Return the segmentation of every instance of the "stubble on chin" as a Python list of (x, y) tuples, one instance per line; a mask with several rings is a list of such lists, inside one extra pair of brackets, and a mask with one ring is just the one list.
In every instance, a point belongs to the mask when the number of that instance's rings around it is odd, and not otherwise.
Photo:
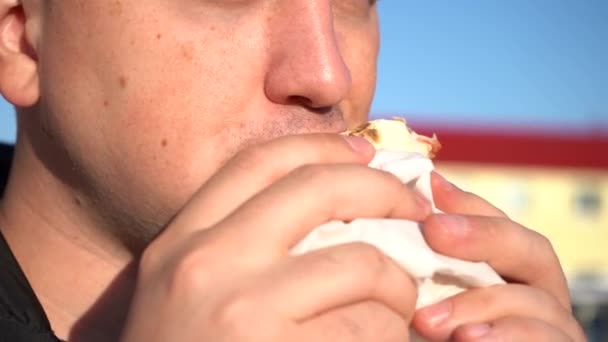
[[(116, 231), (123, 244), (136, 253), (141, 251), (160, 234), (200, 187), (204, 186), (204, 182), (221, 169), (236, 154), (250, 146), (268, 141), (282, 136), (313, 133), (337, 133), (345, 130), (345, 123), (341, 111), (336, 107), (323, 112), (316, 113), (308, 111), (304, 114), (302, 110), (286, 110), (268, 117), (261, 121), (244, 121), (228, 124), (222, 129), (208, 138), (210, 145), (204, 148), (213, 149), (204, 153), (207, 165), (201, 168), (206, 174), (200, 176), (201, 182), (200, 186), (192, 189), (192, 194), (186, 196), (184, 203), (164, 203), (160, 201), (141, 201), (138, 214), (126, 212), (120, 208), (109, 209), (106, 211), (116, 213), (115, 217), (109, 218), (115, 222), (115, 227), (122, 227)], [(107, 204), (107, 201), (100, 200), (98, 205)]]

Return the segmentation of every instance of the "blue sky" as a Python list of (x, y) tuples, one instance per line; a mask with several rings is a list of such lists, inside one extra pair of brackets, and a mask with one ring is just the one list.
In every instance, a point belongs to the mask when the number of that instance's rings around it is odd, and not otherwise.
[(539, 125), (588, 131), (600, 128), (608, 134), (608, 0), (543, 0), (475, 1), (471, 0), (447, 1), (426, 0), (422, 6), (419, 1), (393, 0), (379, 0), (383, 33), (377, 93), (373, 113), (409, 113), (408, 117), (425, 121), (458, 122), (474, 120), (478, 123), (520, 125)]
[[(372, 112), (376, 114), (403, 114), (418, 122), (437, 122), (468, 126), (473, 122), (482, 125), (541, 126), (563, 130), (567, 129), (582, 133), (597, 132), (608, 134), (608, 0), (474, 0), (445, 1), (379, 0), (382, 31), (382, 46), (377, 93)], [(9, 105), (0, 102), (0, 140), (14, 140), (14, 121)]]

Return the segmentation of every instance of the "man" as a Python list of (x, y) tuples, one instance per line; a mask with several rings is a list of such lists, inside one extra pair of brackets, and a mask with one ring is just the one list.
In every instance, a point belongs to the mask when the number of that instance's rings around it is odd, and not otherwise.
[[(374, 152), (367, 142), (334, 134), (366, 121), (374, 90), (379, 35), (376, 5), (368, 0), (0, 0), (0, 92), (18, 108), (18, 135), (10, 178), (2, 201), (0, 225), (4, 237), (1, 321), (3, 340), (20, 341), (377, 341), (407, 341), (409, 325), (429, 339), (486, 340), (583, 341), (583, 335), (572, 316), (566, 283), (557, 259), (546, 239), (511, 221), (482, 198), (460, 191), (436, 174), (432, 184), (437, 201), (447, 215), (428, 215), (430, 206), (388, 174), (366, 167)], [(434, 249), (457, 258), (488, 261), (511, 284), (470, 291), (413, 314), (416, 290), (409, 277), (373, 247), (362, 244), (341, 245), (297, 257), (288, 257), (288, 249), (317, 225), (332, 219), (349, 220), (358, 217), (391, 217), (425, 221), (427, 240)]]

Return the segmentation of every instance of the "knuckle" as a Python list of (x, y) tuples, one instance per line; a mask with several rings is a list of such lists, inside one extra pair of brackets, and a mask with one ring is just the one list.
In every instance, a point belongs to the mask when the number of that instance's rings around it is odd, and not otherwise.
[[(499, 292), (499, 290), (504, 290), (507, 288), (502, 285), (496, 285), (483, 288), (476, 288), (469, 291), (476, 293), (475, 294), (475, 300), (477, 307), (482, 308), (495, 307), (499, 307), (504, 306), (504, 303), (501, 303)], [(453, 303), (461, 303), (456, 301)]]
[(556, 256), (555, 251), (552, 243), (550, 239), (544, 235), (540, 233), (533, 231), (533, 233), (537, 238), (537, 242), (541, 249), (542, 250), (546, 251), (548, 256), (552, 258)]
[(209, 280), (211, 271), (209, 267), (207, 252), (204, 248), (186, 252), (173, 263), (173, 266), (170, 272), (168, 283), (168, 290), (172, 293), (186, 294), (191, 293), (196, 293), (200, 292), (206, 282)]
[(371, 280), (374, 280), (380, 277), (386, 270), (388, 266), (388, 258), (379, 248), (367, 243), (359, 242), (361, 243), (353, 243), (353, 255), (350, 259), (351, 263), (355, 265), (356, 269), (364, 272), (363, 276)]
[(253, 332), (260, 329), (253, 329), (251, 324), (254, 320), (261, 321), (260, 316), (260, 309), (261, 307), (252, 292), (243, 290), (236, 290), (228, 295), (218, 303), (212, 318), (216, 325), (229, 336), (235, 338), (229, 340), (248, 340)]
[(510, 216), (503, 210), (494, 206), (492, 206), (494, 211), (497, 212), (493, 215), (499, 217), (506, 219), (510, 219)]
[(227, 296), (220, 304), (216, 313), (216, 317), (219, 322), (229, 325), (233, 325), (252, 311), (256, 307), (253, 303), (252, 296), (245, 291), (242, 290), (236, 291)]
[(195, 261), (200, 261), (204, 255), (210, 254), (209, 250), (212, 244), (205, 243), (208, 238), (208, 231), (195, 233), (180, 243), (176, 244), (172, 241), (161, 239), (157, 239), (151, 242), (142, 253), (139, 259), (139, 266), (138, 273), (144, 276), (148, 276), (155, 272), (169, 269), (173, 269), (170, 277), (178, 278), (186, 271), (190, 271), (194, 270)]
[(319, 210), (330, 212), (332, 211), (333, 201), (338, 195), (339, 187), (334, 185), (341, 180), (337, 178), (333, 168), (327, 165), (309, 164), (296, 168), (290, 175), (296, 184), (302, 184), (307, 190), (316, 193), (318, 203), (325, 203), (328, 205), (320, 206)]
[(350, 317), (349, 311), (353, 310), (349, 307), (343, 308), (327, 312), (311, 320), (308, 327), (311, 330), (316, 332), (310, 335), (317, 336), (321, 335), (326, 341), (350, 341), (363, 340), (360, 335), (360, 325)]
[[(470, 220), (476, 224), (480, 224), (483, 228), (483, 234), (487, 235), (488, 241), (500, 241), (513, 242), (513, 239), (508, 239), (514, 235), (512, 230), (508, 230), (504, 229), (504, 226), (508, 226), (511, 224), (503, 218), (486, 217), (483, 218), (475, 219)], [(480, 220), (484, 220), (482, 224)]]
[(527, 286), (526, 285), (518, 284), (519, 285), (512, 285), (521, 289), (518, 291), (527, 291), (529, 294), (531, 300), (536, 300), (544, 308), (546, 308), (546, 312), (550, 315), (551, 319), (561, 320), (565, 317), (569, 317), (571, 315), (568, 311), (553, 295), (546, 291), (541, 289)]
[(163, 259), (160, 254), (157, 247), (155, 242), (152, 242), (143, 252), (139, 260), (139, 267), (138, 272), (141, 276), (146, 277), (151, 274), (154, 270), (158, 268)]
[(516, 331), (518, 335), (527, 337), (534, 341), (546, 341), (546, 333), (544, 329), (546, 325), (534, 319), (530, 319), (512, 318), (511, 321), (507, 321), (507, 324), (503, 324), (502, 329), (502, 335), (509, 335), (509, 331)]
[(460, 192), (463, 197), (469, 200), (481, 200), (481, 197), (473, 192), (466, 190), (464, 190), (460, 189)]
[(309, 164), (298, 167), (293, 171), (293, 176), (306, 181), (313, 182), (308, 185), (315, 186), (319, 186), (326, 185), (326, 180), (331, 177), (332, 172), (328, 166), (315, 164)]
[[(387, 171), (382, 170), (378, 170), (372, 169), (371, 172), (376, 172), (383, 181), (383, 182), (387, 187), (388, 190), (393, 191), (398, 190), (403, 192), (403, 187), (404, 183), (402, 181), (398, 176)], [(414, 186), (415, 184), (411, 181), (407, 188), (413, 191)]]
[(256, 169), (272, 160), (263, 145), (256, 144), (247, 147), (237, 153), (233, 159), (231, 160), (231, 164), (235, 167), (244, 171), (249, 172)]
[(376, 302), (370, 301), (366, 301), (358, 304), (345, 307), (341, 309), (330, 312), (324, 317), (325, 322), (321, 327), (327, 340), (337, 341), (406, 341), (409, 334), (408, 326), (399, 315), (395, 313), (390, 309)]
[(544, 268), (547, 265), (555, 265), (559, 264), (557, 255), (550, 239), (544, 235), (540, 233), (529, 229), (525, 229), (533, 236), (528, 240), (529, 244), (528, 248), (533, 251), (537, 251), (538, 257), (538, 265), (543, 265)]
[(370, 332), (370, 336), (375, 341), (406, 341), (409, 334), (409, 329), (408, 324), (405, 324), (404, 319), (386, 307), (382, 307), (374, 315), (376, 321), (375, 326)]
[[(555, 341), (556, 327), (551, 326), (550, 324), (536, 319), (516, 319), (512, 324), (514, 329), (517, 331), (517, 336), (524, 336), (531, 341)], [(507, 330), (502, 328), (504, 335), (508, 335)]]

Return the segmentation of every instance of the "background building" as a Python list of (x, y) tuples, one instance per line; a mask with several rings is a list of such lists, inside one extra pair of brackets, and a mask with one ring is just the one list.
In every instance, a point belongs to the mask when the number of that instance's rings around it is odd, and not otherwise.
[(397, 113), (408, 118), (414, 128), (425, 133), (436, 132), (445, 147), (437, 160), (437, 168), (458, 185), (489, 200), (525, 226), (541, 232), (551, 240), (567, 274), (577, 316), (586, 329), (590, 341), (608, 341), (608, 43), (608, 2), (600, 0), (578, 2), (563, 0), (465, 1), (451, 2), (379, 1), (384, 37), (379, 69), (378, 95), (373, 110), (377, 118)]
[(527, 130), (503, 126), (501, 130), (458, 128), (436, 125), (432, 128), (421, 123), (411, 122), (416, 130), (428, 134), (437, 133), (443, 147), (436, 160), (437, 170), (463, 189), (478, 194), (506, 212), (509, 217), (525, 226), (541, 233), (550, 239), (567, 275), (577, 317), (586, 328), (591, 341), (608, 341), (608, 141), (608, 136), (600, 135), (579, 136), (563, 135), (543, 131), (539, 129)]

